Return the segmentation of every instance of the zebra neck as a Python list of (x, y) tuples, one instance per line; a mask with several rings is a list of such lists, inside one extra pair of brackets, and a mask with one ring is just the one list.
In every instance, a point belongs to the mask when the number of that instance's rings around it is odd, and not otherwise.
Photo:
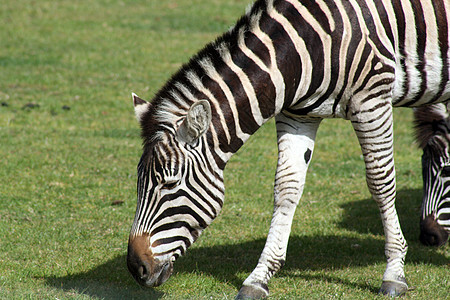
[(185, 77), (182, 79), (188, 82), (189, 90), (194, 90), (196, 99), (208, 99), (211, 104), (213, 117), (211, 139), (213, 146), (225, 162), (243, 145), (253, 133), (272, 117), (293, 104), (294, 100), (305, 94), (309, 87), (307, 78), (302, 78), (302, 64), (298, 48), (301, 43), (295, 43), (293, 32), (286, 29), (288, 22), (277, 10), (292, 9), (292, 7), (275, 9), (264, 1), (258, 1), (248, 13), (232, 29), (217, 40), (202, 50), (197, 56), (193, 58), (184, 71)]
[[(272, 1), (256, 1), (252, 8), (237, 23), (233, 28), (203, 49), (169, 81), (156, 98), (163, 103), (154, 106), (161, 116), (161, 123), (169, 122), (173, 124), (185, 114), (193, 102), (204, 99), (211, 103), (212, 117), (212, 125), (207, 137), (209, 149), (217, 155), (216, 160), (222, 169), (231, 156), (266, 122), (281, 111), (295, 105), (298, 110), (300, 102), (323, 89), (322, 81), (324, 65), (323, 52), (319, 36), (312, 26), (303, 26), (297, 2), (278, 1), (275, 9)], [(307, 45), (300, 36), (299, 31), (312, 43)], [(318, 66), (314, 72), (311, 65), (313, 61)], [(173, 121), (167, 121), (168, 111)]]

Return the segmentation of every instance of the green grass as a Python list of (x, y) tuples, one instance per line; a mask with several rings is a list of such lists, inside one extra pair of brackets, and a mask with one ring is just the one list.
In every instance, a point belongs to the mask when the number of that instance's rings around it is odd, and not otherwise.
[[(231, 26), (249, 3), (245, 0), (223, 1), (117, 1), (109, 0), (87, 1), (46, 1), (17, 0), (1, 3), (0, 15), (2, 21), (0, 59), (0, 299), (233, 299), (242, 282), (255, 266), (264, 243), (271, 217), (273, 180), (276, 163), (276, 147), (274, 123), (269, 121), (233, 158), (226, 169), (226, 201), (222, 213), (203, 235), (175, 265), (175, 273), (166, 284), (153, 290), (140, 288), (127, 273), (125, 262), (128, 233), (134, 216), (135, 202), (136, 167), (141, 151), (138, 125), (134, 118), (130, 95), (132, 91), (149, 99), (177, 68), (206, 43)], [(286, 265), (269, 283), (273, 299), (314, 298), (326, 299), (333, 298), (359, 299), (376, 298), (385, 264), (381, 223), (375, 203), (371, 200), (365, 184), (363, 163), (356, 139), (348, 123), (341, 120), (325, 120), (319, 130), (316, 149), (308, 175), (305, 192), (295, 216)], [(396, 156), (398, 180), (398, 209), (403, 229), (410, 245), (406, 266), (409, 283), (416, 288), (405, 298), (418, 299), (443, 299), (449, 296), (449, 246), (437, 249), (422, 247), (418, 241), (418, 218), (421, 195), (420, 152), (412, 142), (411, 110), (396, 110)]]

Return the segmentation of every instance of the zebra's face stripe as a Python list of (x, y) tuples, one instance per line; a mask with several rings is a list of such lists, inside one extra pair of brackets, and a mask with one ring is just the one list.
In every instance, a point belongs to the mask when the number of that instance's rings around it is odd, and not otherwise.
[(446, 139), (435, 139), (435, 144), (424, 147), (424, 153), (422, 157), (422, 164), (424, 188), (424, 195), (422, 205), (422, 220), (429, 216), (433, 216), (436, 221), (448, 231), (450, 231), (450, 163), (448, 143)]
[(450, 148), (450, 120), (448, 104), (435, 104), (415, 109), (414, 112), (414, 119), (416, 127), (416, 138), (420, 146), (423, 150), (422, 162), (423, 182), (423, 198), (421, 211), (420, 230), (420, 239), (423, 244), (427, 245), (438, 246), (446, 243), (450, 230), (450, 156), (449, 152)]
[[(422, 212), (420, 224), (420, 234), (419, 239), (424, 245), (433, 246), (440, 246), (446, 243), (450, 229), (450, 167), (448, 155), (448, 147), (444, 147), (442, 143), (435, 144), (425, 146), (422, 158), (423, 184), (424, 193), (422, 205)], [(444, 141), (434, 137), (435, 141)]]
[(203, 157), (201, 142), (195, 147), (188, 147), (178, 141), (174, 135), (168, 134), (161, 139), (146, 147), (138, 165), (138, 171), (137, 194), (138, 198), (136, 212), (129, 239), (128, 264), (130, 271), (138, 282), (146, 286), (153, 286), (161, 284), (171, 275), (166, 272), (171, 272), (173, 262), (180, 256), (184, 254), (186, 250), (199, 236), (203, 230), (210, 224), (220, 211), (223, 203), (223, 179), (215, 173), (211, 173), (212, 168), (205, 165), (206, 161)]

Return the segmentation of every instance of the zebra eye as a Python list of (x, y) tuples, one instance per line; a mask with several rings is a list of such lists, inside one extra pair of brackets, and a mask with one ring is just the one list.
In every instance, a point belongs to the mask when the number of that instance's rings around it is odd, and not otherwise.
[(165, 182), (161, 188), (161, 189), (168, 190), (174, 189), (174, 188), (178, 186), (179, 182), (177, 181), (168, 181), (170, 182)]
[(443, 167), (441, 172), (442, 176), (449, 177), (450, 177), (450, 166), (445, 166)]

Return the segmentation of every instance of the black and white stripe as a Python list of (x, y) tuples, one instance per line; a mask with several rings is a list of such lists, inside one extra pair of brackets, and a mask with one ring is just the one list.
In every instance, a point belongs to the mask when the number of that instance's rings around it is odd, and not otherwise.
[[(316, 130), (323, 118), (344, 118), (351, 121), (359, 140), (365, 161), (368, 187), (379, 206), (386, 236), (387, 267), (383, 278), (382, 293), (401, 294), (407, 289), (403, 268), (407, 245), (400, 228), (395, 207), (395, 169), (393, 155), (392, 107), (397, 106), (413, 107), (450, 100), (449, 63), (449, 28), (450, 2), (446, 0), (302, 0), (262, 0), (254, 3), (234, 27), (201, 51), (177, 72), (155, 96), (151, 104), (135, 97), (136, 114), (141, 123), (145, 149), (138, 170), (138, 207), (130, 236), (129, 269), (144, 279), (138, 281), (147, 285), (159, 284), (166, 279), (165, 272), (170, 269), (168, 263), (183, 253), (220, 211), (224, 199), (223, 171), (228, 160), (260, 126), (275, 115), (277, 121), (279, 156), (275, 187), (275, 208), (267, 242), (257, 266), (245, 282), (239, 297), (256, 297), (268, 295), (267, 282), (284, 262), (293, 213), (302, 193), (306, 172), (313, 149)], [(141, 262), (143, 256), (150, 257), (147, 263)], [(140, 247), (149, 240), (148, 247)]]
[(421, 229), (420, 240), (427, 245), (439, 246), (445, 244), (448, 239), (448, 235), (450, 232), (450, 127), (450, 117), (447, 105), (441, 103), (415, 109), (414, 113), (416, 128), (416, 137), (419, 144), (423, 151), (422, 161), (423, 181), (423, 199), (421, 211)]

